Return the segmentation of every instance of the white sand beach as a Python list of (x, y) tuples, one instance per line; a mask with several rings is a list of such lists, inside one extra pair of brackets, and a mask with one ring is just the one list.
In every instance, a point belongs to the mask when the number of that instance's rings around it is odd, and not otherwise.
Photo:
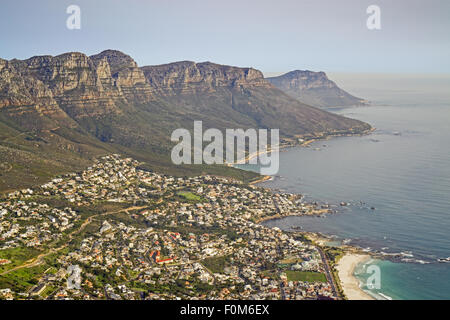
[(373, 300), (375, 299), (362, 290), (359, 286), (359, 281), (353, 274), (355, 269), (358, 264), (370, 259), (370, 255), (356, 254), (351, 254), (349, 253), (340, 259), (337, 266), (338, 274), (342, 287), (346, 296), (350, 300)]

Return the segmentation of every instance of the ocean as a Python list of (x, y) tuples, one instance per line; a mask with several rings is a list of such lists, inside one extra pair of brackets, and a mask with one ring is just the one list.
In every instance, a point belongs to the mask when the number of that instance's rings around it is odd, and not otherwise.
[[(290, 217), (264, 222), (268, 226), (291, 230), (291, 226), (298, 226), (307, 231), (323, 233), (370, 251), (400, 254), (400, 260), (372, 260), (367, 263), (380, 267), (381, 287), (368, 292), (377, 298), (408, 299), (450, 299), (450, 263), (439, 263), (436, 259), (450, 257), (450, 75), (359, 75), (332, 74), (331, 78), (340, 86), (354, 95), (370, 100), (372, 105), (365, 107), (339, 108), (330, 111), (370, 123), (376, 129), (371, 135), (333, 138), (329, 140), (315, 142), (307, 148), (301, 147), (291, 148), (280, 153), (280, 174), (260, 186), (303, 194), (307, 200), (330, 204), (337, 212), (323, 217)], [(363, 285), (370, 274), (365, 272), (367, 265), (361, 265), (356, 268), (355, 274)], [(255, 166), (239, 165), (244, 169), (255, 170)], [(340, 206), (340, 202), (347, 202), (348, 206)]]

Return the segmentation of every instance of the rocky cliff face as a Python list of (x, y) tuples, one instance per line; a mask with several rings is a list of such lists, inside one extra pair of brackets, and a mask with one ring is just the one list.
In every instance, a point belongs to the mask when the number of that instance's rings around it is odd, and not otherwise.
[(17, 60), (1, 61), (0, 78), (0, 108), (8, 106), (15, 106), (17, 112), (32, 112), (34, 107), (49, 115), (64, 112), (75, 118), (92, 117), (97, 118), (110, 113), (120, 114), (121, 110), (116, 105), (117, 103), (146, 102), (151, 98), (151, 89), (146, 80), (143, 73), (137, 66), (136, 62), (126, 55), (116, 51), (109, 50), (91, 57), (76, 52), (66, 53), (55, 57), (49, 56), (37, 56), (23, 61)]
[[(21, 126), (25, 128), (30, 129), (37, 126), (43, 129), (49, 129), (57, 124), (47, 119), (51, 118), (71, 127), (74, 125), (72, 120), (60, 109), (52, 91), (41, 79), (32, 75), (30, 70), (26, 61), (21, 61), (17, 60), (7, 61), (3, 60), (1, 63), (0, 78), (0, 109), (3, 117), (14, 119)], [(43, 62), (49, 57), (42, 57)], [(32, 122), (28, 121), (31, 118), (36, 119)]]
[(296, 70), (277, 77), (270, 77), (265, 79), (275, 86), (289, 95), (297, 99), (306, 104), (318, 107), (330, 107), (343, 106), (366, 105), (367, 101), (353, 96), (338, 87), (334, 82), (330, 80), (324, 72), (317, 72)]
[(90, 58), (96, 66), (97, 73), (105, 89), (111, 91), (117, 90), (118, 93), (126, 98), (126, 99), (137, 100), (141, 102), (146, 102), (151, 99), (152, 89), (149, 85), (142, 71), (131, 57), (119, 51), (111, 50), (107, 50), (96, 55), (90, 56)]
[(259, 71), (251, 68), (241, 68), (216, 64), (208, 62), (201, 63), (197, 63), (189, 61), (183, 61), (174, 63), (156, 66), (147, 66), (142, 69), (150, 85), (161, 95), (190, 94), (205, 92), (214, 92), (217, 88), (226, 87), (230, 88), (263, 87), (270, 88), (270, 84), (264, 80), (263, 74)]

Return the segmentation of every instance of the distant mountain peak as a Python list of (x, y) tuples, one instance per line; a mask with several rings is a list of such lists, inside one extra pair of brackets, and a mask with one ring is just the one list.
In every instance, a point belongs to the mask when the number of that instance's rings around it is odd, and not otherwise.
[(101, 58), (105, 57), (112, 61), (115, 59), (122, 60), (135, 61), (129, 55), (122, 52), (118, 50), (108, 49), (94, 55), (91, 55), (90, 58), (93, 59)]
[(299, 75), (312, 74), (316, 74), (325, 75), (325, 72), (321, 71), (302, 70), (294, 70), (284, 74), (287, 75), (292, 74), (296, 75), (301, 74)]
[(308, 70), (295, 70), (276, 77), (270, 77), (265, 79), (281, 90), (304, 103), (317, 107), (332, 107), (343, 106), (364, 105), (368, 104), (366, 100), (356, 97), (348, 93), (337, 86), (336, 83), (329, 79), (325, 72), (322, 71), (316, 72)]
[(120, 51), (108, 49), (103, 51), (100, 53), (95, 55), (91, 55), (90, 58), (96, 65), (102, 60), (106, 60), (110, 66), (112, 75), (124, 68), (137, 68), (138, 66), (134, 59), (130, 56)]

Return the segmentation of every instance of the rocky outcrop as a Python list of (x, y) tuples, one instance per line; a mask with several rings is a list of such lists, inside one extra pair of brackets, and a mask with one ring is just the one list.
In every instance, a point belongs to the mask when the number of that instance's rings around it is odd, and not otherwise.
[[(59, 122), (67, 126), (74, 126), (73, 122), (59, 106), (51, 89), (41, 80), (30, 73), (27, 66), (27, 62), (23, 61), (15, 60), (8, 61), (2, 60), (0, 71), (0, 109), (3, 117), (14, 119), (22, 128), (31, 129), (38, 127), (45, 130), (55, 126), (55, 122)], [(30, 123), (30, 119), (35, 119), (31, 122)], [(53, 121), (49, 121), (50, 117)]]
[(110, 90), (117, 90), (119, 94), (123, 96), (128, 100), (137, 100), (140, 102), (145, 102), (150, 100), (152, 95), (152, 89), (147, 82), (144, 74), (135, 61), (129, 56), (119, 51), (113, 50), (106, 50), (96, 55), (90, 56), (97, 69), (97, 72), (104, 87)]
[(270, 87), (270, 84), (264, 80), (263, 74), (259, 71), (252, 68), (241, 68), (216, 64), (209, 62), (197, 63), (189, 61), (183, 61), (162, 65), (141, 67), (149, 83), (156, 92), (162, 95), (189, 94), (204, 92), (214, 92), (217, 88), (224, 87), (234, 88), (259, 87)]
[(324, 72), (317, 72), (296, 70), (277, 77), (270, 77), (265, 79), (275, 86), (289, 95), (297, 99), (306, 104), (317, 107), (330, 107), (345, 106), (366, 105), (367, 101), (363, 99), (353, 96), (338, 87), (334, 82), (330, 80)]

